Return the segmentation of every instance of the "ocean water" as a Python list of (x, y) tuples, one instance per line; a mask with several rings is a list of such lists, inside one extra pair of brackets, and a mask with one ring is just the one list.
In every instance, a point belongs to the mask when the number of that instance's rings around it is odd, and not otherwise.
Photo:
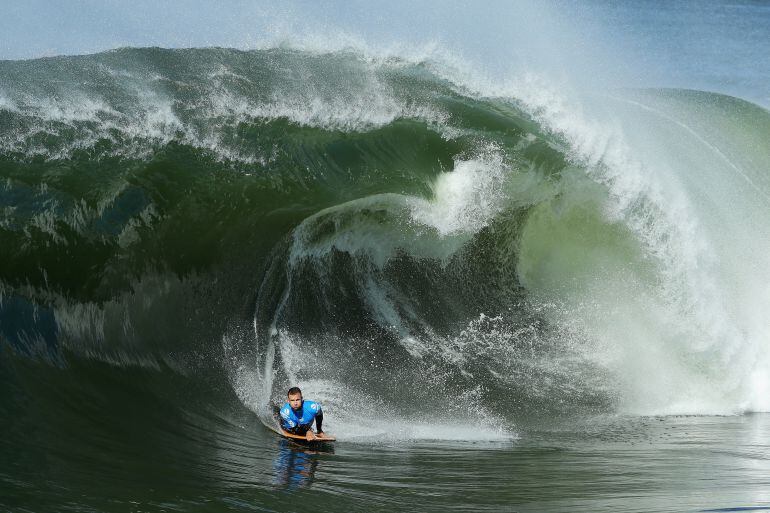
[[(295, 511), (312, 507), (326, 510), (728, 511), (769, 509), (770, 351), (770, 137), (768, 36), (770, 8), (763, 2), (525, 4), (452, 6), (424, 23), (433, 44), (413, 44), (415, 22), (355, 35), (370, 22), (360, 5), (340, 15), (343, 39), (297, 32), (245, 46), (165, 47), (135, 45), (89, 53), (0, 61), (0, 429), (0, 511)], [(281, 441), (267, 429), (269, 406), (295, 384), (325, 407), (325, 428), (340, 440), (332, 447), (308, 448)], [(460, 14), (469, 8), (479, 16), (463, 30)], [(306, 11), (320, 19), (335, 14), (310, 5)], [(387, 11), (379, 18), (394, 21), (409, 14)]]

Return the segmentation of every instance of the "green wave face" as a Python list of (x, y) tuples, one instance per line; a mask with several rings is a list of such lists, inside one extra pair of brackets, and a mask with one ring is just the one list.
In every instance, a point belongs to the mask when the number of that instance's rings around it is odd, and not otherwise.
[[(735, 99), (693, 91), (626, 91), (585, 97), (579, 107), (530, 83), (492, 94), (472, 88), (435, 63), (372, 59), (354, 52), (320, 54), (281, 49), (244, 52), (226, 49), (168, 50), (123, 49), (96, 55), (0, 63), (0, 295), (0, 336), (14, 357), (81, 371), (92, 360), (127, 369), (146, 368), (228, 386), (247, 407), (259, 411), (290, 382), (309, 387), (345, 421), (356, 422), (357, 401), (371, 401), (397, 420), (426, 412), (511, 429), (528, 418), (578, 412), (720, 411), (762, 407), (757, 376), (769, 360), (760, 306), (768, 299), (760, 284), (767, 273), (770, 117), (765, 110)], [(425, 403), (426, 389), (443, 399)]]

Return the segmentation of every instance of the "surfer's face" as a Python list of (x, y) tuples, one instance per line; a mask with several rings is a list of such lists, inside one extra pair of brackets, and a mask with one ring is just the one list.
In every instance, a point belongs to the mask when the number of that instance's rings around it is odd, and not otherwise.
[(289, 404), (292, 409), (296, 410), (300, 408), (302, 404), (302, 396), (303, 395), (299, 394), (288, 395), (288, 400)]

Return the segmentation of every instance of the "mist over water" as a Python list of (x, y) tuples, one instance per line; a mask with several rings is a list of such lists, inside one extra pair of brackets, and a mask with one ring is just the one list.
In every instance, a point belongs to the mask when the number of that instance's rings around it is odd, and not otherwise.
[[(0, 61), (0, 263), (0, 414), (14, 419), (0, 453), (12, 469), (0, 472), (4, 487), (33, 482), (32, 468), (46, 468), (50, 479), (76, 491), (117, 456), (141, 449), (125, 475), (109, 471), (122, 498), (126, 480), (172, 468), (185, 474), (172, 487), (203, 478), (214, 488), (265, 487), (264, 475), (304, 475), (317, 459), (281, 449), (272, 474), (267, 461), (243, 453), (271, 453), (259, 422), (270, 422), (269, 406), (296, 384), (327, 411), (325, 426), (351, 447), (350, 460), (363, 467), (367, 448), (380, 447), (393, 473), (404, 472), (397, 446), (415, 443), (432, 462), (434, 447), (452, 447), (451, 460), (475, 443), (490, 451), (527, 446), (542, 463), (547, 444), (651, 443), (651, 454), (666, 450), (679, 421), (651, 416), (743, 414), (768, 411), (769, 332), (765, 314), (770, 298), (770, 128), (762, 61), (750, 30), (734, 67), (755, 58), (755, 72), (720, 80), (724, 69), (703, 64), (673, 73), (675, 58), (660, 65), (640, 60), (638, 47), (663, 52), (669, 42), (650, 42), (644, 23), (668, 35), (658, 16), (631, 6), (508, 3), (486, 6), (407, 7), (385, 11), (376, 31), (360, 5), (336, 14), (317, 6), (258, 14), (272, 29), (247, 40), (206, 48), (130, 47), (83, 55)], [(743, 4), (753, 17), (718, 3), (691, 13), (693, 34), (735, 16), (751, 27), (769, 15), (763, 5)], [(725, 430), (742, 455), (741, 439), (765, 425), (744, 414), (742, 420), (686, 425), (685, 430)], [(93, 463), (76, 466), (84, 481), (62, 477), (50, 454), (67, 462), (90, 453)], [(619, 19), (640, 24), (622, 36), (606, 27)], [(341, 478), (342, 494), (370, 493)], [(685, 15), (668, 6), (664, 11), (675, 28)], [(478, 456), (479, 476), (486, 476), (486, 457)], [(711, 461), (710, 442), (704, 442), (702, 461)], [(181, 37), (161, 46), (186, 46)], [(413, 14), (431, 11), (424, 24)]]

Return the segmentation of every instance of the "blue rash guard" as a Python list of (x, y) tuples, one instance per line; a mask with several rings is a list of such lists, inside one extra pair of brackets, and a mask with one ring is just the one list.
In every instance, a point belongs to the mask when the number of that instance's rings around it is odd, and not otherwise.
[(321, 405), (313, 401), (308, 400), (304, 400), (300, 409), (296, 411), (292, 409), (288, 402), (282, 406), (279, 413), (281, 426), (284, 430), (294, 434), (303, 435), (311, 429), (313, 421), (315, 420), (318, 433), (322, 431), (322, 425), (323, 415)]

